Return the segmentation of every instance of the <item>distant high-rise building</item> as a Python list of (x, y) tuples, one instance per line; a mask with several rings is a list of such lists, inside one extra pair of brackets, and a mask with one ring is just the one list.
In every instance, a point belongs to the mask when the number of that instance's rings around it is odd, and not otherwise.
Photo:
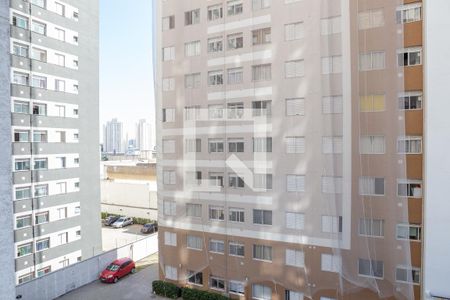
[(136, 125), (136, 146), (138, 150), (143, 151), (148, 151), (153, 150), (154, 145), (153, 144), (153, 137), (152, 128), (151, 124), (144, 119), (141, 119)]
[(106, 153), (115, 154), (124, 153), (126, 150), (124, 146), (126, 142), (125, 141), (123, 135), (123, 126), (122, 122), (120, 122), (115, 118), (106, 123), (103, 127), (104, 151)]
[(14, 284), (21, 284), (48, 273), (73, 264), (101, 252), (99, 168), (98, 141), (99, 137), (98, 82), (98, 0), (93, 0), (31, 0), (0, 1), (0, 209), (2, 216), (0, 231), (0, 264), (2, 268), (0, 291), (0, 299), (15, 299)]

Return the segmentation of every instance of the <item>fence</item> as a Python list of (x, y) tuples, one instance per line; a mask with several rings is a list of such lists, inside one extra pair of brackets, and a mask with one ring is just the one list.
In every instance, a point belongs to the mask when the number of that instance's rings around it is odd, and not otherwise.
[(80, 287), (90, 283), (98, 279), (99, 274), (109, 263), (118, 258), (125, 257), (129, 257), (136, 261), (155, 253), (158, 251), (158, 234), (154, 234), (137, 241), (118, 248), (103, 253), (67, 267), (48, 274), (16, 287), (16, 293), (19, 298), (25, 300), (37, 300), (54, 299)]

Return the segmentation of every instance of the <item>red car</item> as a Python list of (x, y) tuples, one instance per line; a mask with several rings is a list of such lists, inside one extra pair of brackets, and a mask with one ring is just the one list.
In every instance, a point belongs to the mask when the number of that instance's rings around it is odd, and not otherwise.
[(114, 261), (109, 265), (108, 265), (104, 271), (100, 273), (100, 280), (103, 282), (115, 283), (121, 278), (131, 273), (135, 273), (136, 271), (135, 266), (135, 262), (129, 258), (122, 258)]

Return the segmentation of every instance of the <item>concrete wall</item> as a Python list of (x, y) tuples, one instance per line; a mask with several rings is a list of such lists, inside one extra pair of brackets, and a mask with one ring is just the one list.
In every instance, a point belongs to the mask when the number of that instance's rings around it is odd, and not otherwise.
[(11, 123), (10, 102), (10, 84), (9, 63), (10, 59), (9, 50), (10, 46), (9, 5), (9, 1), (0, 1), (0, 150), (0, 211), (2, 214), (2, 225), (0, 228), (0, 264), (2, 267), (2, 272), (0, 272), (0, 292), (1, 298), (8, 299), (14, 299), (15, 295), (14, 287), (15, 283), (14, 263), (13, 218), (12, 188), (11, 163), (11, 134), (10, 127)]
[[(158, 251), (158, 235), (154, 234), (138, 241), (110, 251), (106, 252), (65, 268), (41, 277), (17, 287), (16, 289), (18, 297), (20, 295), (25, 300), (39, 300), (54, 299), (82, 286), (90, 283), (98, 279), (98, 274), (110, 263), (117, 258), (126, 257), (130, 257), (136, 261), (153, 254)], [(10, 298), (3, 298), (4, 294), (2, 294), (2, 299), (12, 299)]]

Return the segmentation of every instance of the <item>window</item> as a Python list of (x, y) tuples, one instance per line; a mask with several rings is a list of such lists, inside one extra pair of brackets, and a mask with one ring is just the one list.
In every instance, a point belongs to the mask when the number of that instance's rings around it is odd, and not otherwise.
[(301, 116), (305, 115), (305, 99), (303, 98), (291, 98), (285, 100), (286, 112), (286, 116)]
[(382, 9), (373, 9), (375, 10), (370, 10), (361, 12), (359, 13), (358, 18), (359, 29), (362, 30), (381, 27), (385, 24), (384, 18), (384, 14)]
[(229, 187), (234, 188), (244, 188), (245, 186), (244, 177), (236, 174), (230, 174), (229, 177)]
[(65, 233), (58, 234), (58, 239), (59, 245), (67, 244), (68, 242), (68, 232), (63, 232)]
[(223, 16), (223, 8), (221, 4), (216, 5), (210, 6), (209, 6), (207, 10), (208, 21), (215, 21), (213, 20), (221, 19)]
[(252, 0), (252, 6), (253, 10), (258, 10), (262, 9), (269, 8), (271, 4), (271, 0)]
[(228, 118), (231, 119), (242, 119), (242, 118), (244, 114), (244, 105), (241, 101), (240, 103), (229, 103), (227, 106)]
[(13, 75), (13, 82), (14, 84), (23, 85), (28, 85), (29, 81), (29, 75), (24, 73), (14, 72)]
[(397, 141), (397, 153), (402, 154), (418, 154), (422, 153), (422, 137), (412, 136), (406, 136), (404, 137), (399, 137)]
[(342, 259), (340, 255), (326, 254), (322, 253), (321, 256), (321, 269), (322, 271), (339, 273), (341, 271), (342, 265)]
[(254, 224), (267, 225), (272, 225), (272, 211), (270, 210), (253, 209), (253, 222)]
[(343, 151), (343, 137), (337, 136), (328, 136), (322, 138), (322, 153), (325, 154), (341, 154)]
[(340, 216), (322, 216), (322, 232), (327, 233), (342, 233), (342, 217)]
[(343, 111), (343, 100), (342, 96), (327, 96), (322, 98), (322, 110), (323, 114), (341, 114)]
[(43, 35), (47, 34), (46, 33), (46, 24), (41, 23), (33, 20), (32, 22), (31, 29), (33, 32)]
[(222, 206), (210, 206), (209, 209), (209, 218), (210, 220), (219, 221), (224, 221), (225, 218), (224, 209)]
[(65, 32), (64, 30), (59, 28), (55, 28), (56, 35), (56, 39), (57, 39), (64, 42), (65, 40)]
[(199, 88), (201, 85), (201, 73), (191, 73), (193, 74), (189, 74), (185, 75), (185, 88), (190, 89)]
[(32, 273), (28, 273), (24, 275), (23, 275), (18, 278), (18, 284), (22, 284), (30, 281), (34, 278), (34, 274)]
[(36, 197), (40, 197), (47, 196), (48, 194), (48, 185), (38, 185), (40, 186), (35, 186), (35, 191), (34, 196)]
[(286, 212), (286, 216), (285, 214), (286, 220), (286, 228), (290, 229), (303, 230), (305, 221), (304, 222), (305, 215), (302, 213), (290, 212)]
[(385, 97), (384, 93), (379, 95), (365, 95), (360, 97), (360, 111), (363, 112), (377, 112), (384, 111), (385, 109)]
[(302, 251), (296, 250), (286, 249), (285, 257), (285, 261), (286, 265), (291, 266), (299, 267), (303, 267), (305, 266), (304, 257), (304, 252)]
[(78, 60), (73, 60), (73, 67), (78, 68), (79, 64)]
[(211, 186), (222, 187), (224, 186), (223, 181), (223, 173), (218, 173), (210, 172), (209, 175), (209, 182)]
[(421, 272), (419, 268), (407, 267), (397, 267), (396, 270), (396, 281), (399, 282), (407, 283), (420, 284), (421, 280)]
[(47, 223), (49, 222), (49, 212), (42, 212), (44, 213), (39, 213), (35, 215), (35, 225), (37, 225)]
[(408, 66), (421, 65), (422, 49), (423, 48), (409, 48), (407, 49), (398, 50), (397, 52), (398, 64), (400, 66)]
[(402, 24), (420, 21), (421, 20), (422, 8), (422, 4), (420, 3), (414, 3), (410, 4), (404, 5), (398, 7), (396, 11), (396, 19), (398, 24)]
[(163, 184), (168, 185), (175, 185), (176, 183), (176, 175), (175, 171), (163, 171)]
[(200, 55), (201, 47), (200, 41), (195, 41), (191, 42), (185, 43), (185, 56), (188, 57), (196, 56)]
[(245, 254), (245, 248), (244, 244), (243, 244), (236, 242), (229, 242), (229, 255), (236, 256), (238, 256), (243, 257)]
[(76, 215), (80, 215), (81, 211), (81, 210), (80, 206), (76, 206), (74, 209), (74, 214)]
[(28, 29), (28, 25), (29, 23), (28, 18), (17, 14), (13, 14), (13, 25), (23, 29)]
[(29, 103), (25, 102), (18, 101), (14, 101), (14, 113), (29, 114), (30, 112), (30, 107)]
[(224, 141), (220, 139), (210, 139), (208, 140), (208, 144), (209, 152), (212, 153), (220, 153), (224, 152)]
[(176, 233), (166, 231), (165, 233), (164, 231), (164, 240), (165, 245), (173, 246), (177, 246), (177, 237)]
[(61, 92), (65, 92), (66, 88), (65, 90), (65, 81), (63, 80), (56, 79), (55, 82), (55, 90)]
[(202, 250), (203, 246), (203, 239), (200, 237), (191, 235), (187, 235), (187, 248), (198, 250)]
[(78, 94), (79, 88), (78, 84), (73, 84), (73, 92)]
[(360, 139), (360, 154), (384, 154), (385, 152), (385, 137), (383, 136), (361, 136)]
[(73, 42), (76, 44), (78, 44), (78, 36), (74, 35), (73, 38)]
[(287, 78), (291, 78), (300, 77), (304, 76), (304, 60), (295, 60), (293, 61), (289, 61), (285, 62), (285, 77)]
[(47, 115), (47, 106), (44, 104), (34, 103), (33, 106), (33, 114), (35, 115), (39, 115), (43, 116)]
[(166, 265), (165, 266), (164, 270), (165, 272), (165, 278), (172, 280), (178, 280), (177, 269), (177, 268), (172, 266)]
[(200, 118), (200, 106), (198, 105), (194, 106), (185, 107), (185, 120), (189, 121), (190, 120), (199, 120)]
[(225, 288), (225, 280), (223, 279), (212, 276), (211, 275), (210, 282), (210, 288), (215, 289), (224, 290)]
[(229, 221), (233, 222), (237, 222), (241, 223), (245, 222), (245, 213), (243, 209), (237, 208), (230, 208), (229, 211)]
[(186, 171), (185, 174), (185, 181), (186, 185), (193, 186), (197, 185), (201, 185), (202, 181), (202, 172), (200, 171)]
[(420, 198), (422, 197), (422, 181), (416, 180), (399, 180), (398, 183), (397, 193), (399, 197), (403, 197)]
[(200, 9), (197, 9), (186, 12), (185, 13), (185, 24), (186, 26), (200, 23)]
[(48, 51), (33, 47), (31, 53), (31, 58), (37, 60), (44, 62), (48, 61), (47, 60), (47, 52)]
[(56, 115), (59, 117), (65, 117), (65, 106), (61, 105), (55, 105)]
[(31, 81), (31, 85), (32, 87), (45, 89), (47, 86), (47, 78), (42, 76), (33, 75)]
[[(299, 292), (297, 292), (289, 290), (285, 290), (285, 300), (303, 300), (303, 293)], [(293, 0), (289, 0), (287, 1), (291, 1)], [(299, 0), (295, 0), (297, 1)]]
[(272, 298), (272, 290), (270, 287), (263, 285), (257, 284), (253, 284), (252, 287), (252, 299), (265, 300), (271, 300)]
[(417, 92), (408, 92), (402, 93), (398, 95), (399, 107), (400, 110), (417, 110), (422, 109), (423, 95), (423, 93), (419, 91), (415, 91)]
[(65, 65), (65, 56), (60, 54), (55, 54), (56, 62), (57, 65), (62, 66), (64, 67)]
[(266, 152), (272, 152), (272, 138), (270, 137), (263, 137), (259, 138), (253, 138), (253, 152), (257, 153), (257, 152), (261, 153)]
[(402, 240), (407, 240), (420, 241), (421, 239), (421, 227), (420, 225), (408, 224), (398, 224), (396, 227), (396, 235), (397, 239)]
[(173, 91), (175, 88), (175, 79), (173, 78), (163, 78), (162, 87), (163, 91)]
[(15, 189), (15, 200), (20, 200), (27, 199), (31, 198), (31, 187), (19, 187)]
[(253, 101), (252, 104), (252, 113), (253, 117), (270, 116), (271, 116), (271, 107), (272, 101), (270, 100), (265, 100), (261, 101)]
[(365, 259), (360, 258), (358, 262), (358, 269), (359, 275), (363, 276), (379, 278), (383, 278), (384, 274), (384, 263), (381, 261)]
[(324, 176), (323, 175), (321, 182), (322, 193), (327, 194), (341, 194), (342, 192), (343, 181), (342, 177)]
[(385, 179), (380, 177), (364, 177), (364, 176), (359, 178), (359, 194), (365, 196), (383, 196), (385, 192)]
[(186, 139), (185, 144), (185, 148), (187, 153), (197, 153), (201, 152), (201, 139)]
[(268, 190), (272, 189), (272, 174), (254, 174), (254, 186), (253, 186), (255, 189), (259, 189)]
[(29, 131), (15, 130), (14, 133), (14, 142), (29, 142), (30, 140), (30, 135)]
[(209, 245), (209, 250), (210, 252), (219, 253), (223, 254), (225, 250), (224, 249), (224, 241), (216, 240), (210, 240)]
[(240, 14), (243, 12), (243, 1), (241, 0), (231, 0), (233, 1), (228, 1), (227, 6), (227, 11), (229, 16), (232, 16)]
[(162, 56), (163, 61), (171, 61), (175, 60), (175, 47), (166, 47), (162, 49), (164, 50), (163, 51)]
[(228, 151), (231, 153), (240, 153), (244, 152), (244, 140), (242, 139), (228, 139)]
[(359, 234), (363, 236), (382, 237), (384, 237), (384, 220), (378, 219), (373, 219), (361, 218), (359, 221)]
[(293, 23), (287, 24), (283, 27), (285, 27), (285, 40), (288, 41), (298, 40), (303, 38), (304, 36), (304, 23), (302, 22), (296, 22), (298, 23)]
[(50, 246), (50, 240), (49, 238), (45, 238), (47, 239), (39, 240), (36, 243), (36, 251), (42, 251), (48, 249)]
[(361, 53), (360, 56), (360, 71), (380, 70), (385, 68), (385, 52), (383, 51), (373, 51), (375, 52)]
[(342, 56), (331, 56), (327, 57), (323, 57), (321, 58), (322, 66), (322, 74), (335, 74), (342, 73)]
[(229, 292), (232, 293), (240, 295), (245, 295), (245, 288), (243, 283), (235, 281), (229, 281)]
[(56, 2), (55, 3), (55, 12), (60, 15), (63, 16), (65, 16), (65, 6), (63, 4)]
[(44, 0), (30, 0), (30, 3), (40, 7), (43, 8), (45, 8), (45, 5), (46, 1)]
[(305, 190), (305, 176), (303, 175), (288, 175), (286, 176), (287, 190), (289, 192), (304, 192)]
[(67, 208), (65, 207), (61, 208), (58, 208), (57, 211), (58, 215), (58, 219), (63, 219), (67, 218)]
[(29, 171), (30, 169), (30, 159), (16, 159), (15, 162), (15, 171)]
[(34, 131), (33, 134), (33, 142), (38, 143), (43, 143), (47, 142), (47, 132), (45, 131)]
[(272, 261), (272, 248), (271, 246), (259, 245), (253, 245), (253, 259), (264, 260), (268, 261)]
[(196, 217), (200, 218), (202, 214), (202, 205), (200, 204), (195, 204), (187, 203), (186, 206), (186, 216), (191, 217)]
[(220, 105), (209, 105), (208, 108), (209, 119), (213, 120), (216, 119), (223, 119), (224, 115), (224, 109), (223, 105), (219, 104)]
[(174, 122), (175, 120), (175, 109), (173, 108), (163, 108), (162, 111), (162, 122), (168, 123), (170, 122)]
[(173, 15), (165, 17), (162, 18), (162, 30), (165, 31), (176, 28), (175, 27), (175, 16)]
[(216, 37), (212, 38), (209, 38), (207, 44), (208, 42), (208, 52), (211, 53), (219, 52), (223, 51), (223, 38), (221, 37)]
[(188, 271), (187, 274), (187, 281), (190, 283), (199, 285), (203, 285), (203, 279), (202, 272)]
[(173, 201), (164, 200), (163, 203), (163, 209), (164, 215), (169, 216), (176, 216), (176, 203), (177, 202)]
[(41, 158), (37, 159), (38, 158), (34, 159), (34, 170), (44, 170), (48, 168), (48, 162), (47, 158)]
[(265, 64), (261, 65), (256, 65), (252, 66), (252, 80), (255, 81), (270, 81), (271, 79), (271, 64)]
[(32, 224), (32, 216), (30, 215), (26, 215), (28, 216), (21, 216), (16, 218), (16, 229), (22, 229), (20, 228), (30, 227)]
[(329, 35), (334, 34), (341, 33), (341, 17), (339, 16), (335, 16), (337, 17), (332, 17), (324, 19), (321, 19), (321, 35)]
[(28, 57), (29, 53), (29, 47), (26, 45), (21, 44), (14, 42), (13, 45), (13, 54), (19, 56), (24, 57)]
[(286, 137), (286, 153), (290, 154), (299, 153), (305, 153), (305, 138), (303, 137)]
[(217, 70), (215, 71), (209, 71), (208, 74), (208, 84), (209, 86), (222, 85), (223, 83), (223, 71), (221, 70)]
[(162, 143), (162, 152), (165, 154), (171, 154), (175, 153), (175, 140), (163, 140)]
[(255, 45), (259, 45), (271, 43), (271, 28), (269, 27), (270, 28), (265, 28), (254, 30), (252, 32), (252, 44)]
[(232, 68), (227, 70), (227, 83), (231, 85), (232, 84), (239, 84), (243, 82), (243, 68), (241, 67), (237, 68)]
[(47, 266), (47, 267), (42, 268), (38, 270), (37, 271), (37, 277), (40, 277), (51, 272), (51, 266)]
[(17, 257), (21, 257), (32, 253), (32, 251), (33, 247), (31, 241), (30, 243), (22, 244), (24, 245), (19, 245), (17, 248)]

